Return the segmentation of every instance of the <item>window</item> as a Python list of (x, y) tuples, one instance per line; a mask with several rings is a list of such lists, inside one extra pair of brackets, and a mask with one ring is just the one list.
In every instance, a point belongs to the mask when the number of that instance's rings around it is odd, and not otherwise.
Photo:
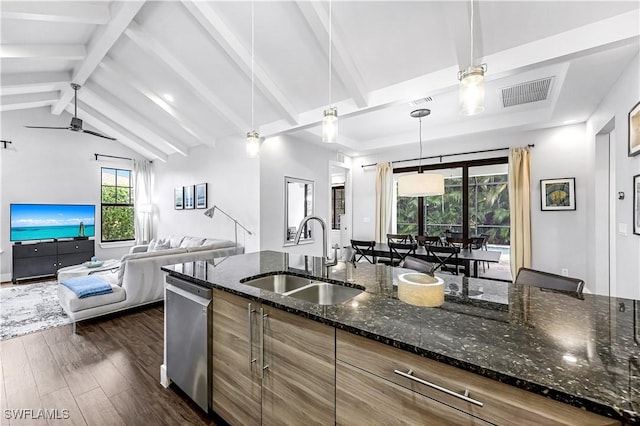
[[(398, 233), (405, 233), (413, 235), (445, 236), (447, 230), (456, 233), (462, 233), (468, 236), (487, 235), (489, 244), (509, 245), (510, 239), (509, 203), (507, 185), (507, 158), (480, 160), (426, 166), (422, 166), (423, 172), (442, 173), (445, 177), (445, 193), (439, 196), (419, 197), (397, 197), (396, 210), (396, 228)], [(418, 167), (395, 169), (396, 177), (404, 173), (415, 173)]]
[(101, 168), (101, 242), (107, 242), (135, 240), (134, 209), (133, 201), (134, 199), (131, 170), (108, 168)]
[(345, 212), (345, 189), (344, 185), (332, 187), (332, 229), (336, 230), (340, 229), (340, 215), (343, 215)]

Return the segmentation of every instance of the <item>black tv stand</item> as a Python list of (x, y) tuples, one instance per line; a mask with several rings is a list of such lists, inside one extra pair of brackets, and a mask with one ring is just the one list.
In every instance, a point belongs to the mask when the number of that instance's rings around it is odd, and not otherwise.
[(51, 276), (55, 276), (58, 269), (68, 266), (80, 264), (91, 259), (95, 253), (95, 244), (94, 240), (90, 240), (86, 237), (79, 237), (83, 239), (75, 240), (42, 242), (23, 244), (16, 242), (12, 247), (12, 283), (16, 284), (19, 279)]

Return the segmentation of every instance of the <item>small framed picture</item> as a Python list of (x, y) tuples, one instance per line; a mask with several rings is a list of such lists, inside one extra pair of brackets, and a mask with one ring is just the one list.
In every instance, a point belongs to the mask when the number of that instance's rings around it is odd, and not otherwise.
[(576, 210), (575, 197), (575, 178), (560, 178), (558, 179), (545, 179), (540, 181), (541, 193), (541, 210), (545, 211)]
[(640, 100), (631, 110), (628, 115), (628, 156), (634, 156), (640, 154)]
[(634, 234), (640, 235), (640, 174), (633, 176), (633, 192), (634, 196), (633, 201), (633, 230)]
[(183, 187), (178, 187), (174, 189), (174, 208), (178, 210), (180, 210), (184, 209), (184, 191)]
[(207, 183), (203, 183), (195, 186), (195, 207), (198, 209), (207, 209)]
[(187, 209), (194, 209), (195, 205), (194, 189), (194, 185), (192, 185), (184, 187), (184, 208)]

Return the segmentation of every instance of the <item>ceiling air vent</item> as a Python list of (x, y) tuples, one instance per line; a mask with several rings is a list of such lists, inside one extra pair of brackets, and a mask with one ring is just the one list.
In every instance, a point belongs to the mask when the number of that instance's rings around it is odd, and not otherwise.
[(518, 105), (540, 101), (547, 99), (553, 77), (546, 78), (523, 83), (502, 89), (502, 100), (504, 108)]
[(419, 99), (409, 102), (409, 105), (413, 106), (417, 106), (433, 101), (433, 98), (431, 97), (427, 97)]

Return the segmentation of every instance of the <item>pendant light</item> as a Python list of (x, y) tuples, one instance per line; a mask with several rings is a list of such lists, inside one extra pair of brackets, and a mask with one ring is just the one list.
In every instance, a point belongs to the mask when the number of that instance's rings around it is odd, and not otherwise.
[(254, 158), (259, 155), (260, 145), (259, 133), (255, 131), (254, 122), (254, 3), (252, 0), (251, 5), (251, 125), (252, 131), (247, 132), (246, 143), (246, 153), (248, 158)]
[(329, 76), (329, 106), (324, 111), (322, 123), (322, 141), (326, 143), (337, 143), (338, 127), (338, 117), (337, 108), (332, 106), (332, 95), (331, 91), (332, 83), (332, 1), (329, 0)]
[(461, 115), (473, 115), (484, 111), (484, 99), (485, 95), (484, 86), (484, 75), (488, 69), (485, 63), (478, 66), (473, 66), (474, 44), (474, 11), (473, 0), (471, 0), (470, 39), (470, 62), (468, 68), (459, 71), (458, 78), (460, 82), (459, 91), (459, 111)]
[(422, 173), (421, 164), (422, 154), (421, 123), (421, 119), (430, 114), (430, 109), (417, 109), (410, 113), (411, 117), (419, 119), (419, 135), (420, 151), (418, 173), (400, 176), (398, 180), (398, 196), (409, 197), (420, 197), (438, 195), (444, 194), (444, 175), (435, 173)]

